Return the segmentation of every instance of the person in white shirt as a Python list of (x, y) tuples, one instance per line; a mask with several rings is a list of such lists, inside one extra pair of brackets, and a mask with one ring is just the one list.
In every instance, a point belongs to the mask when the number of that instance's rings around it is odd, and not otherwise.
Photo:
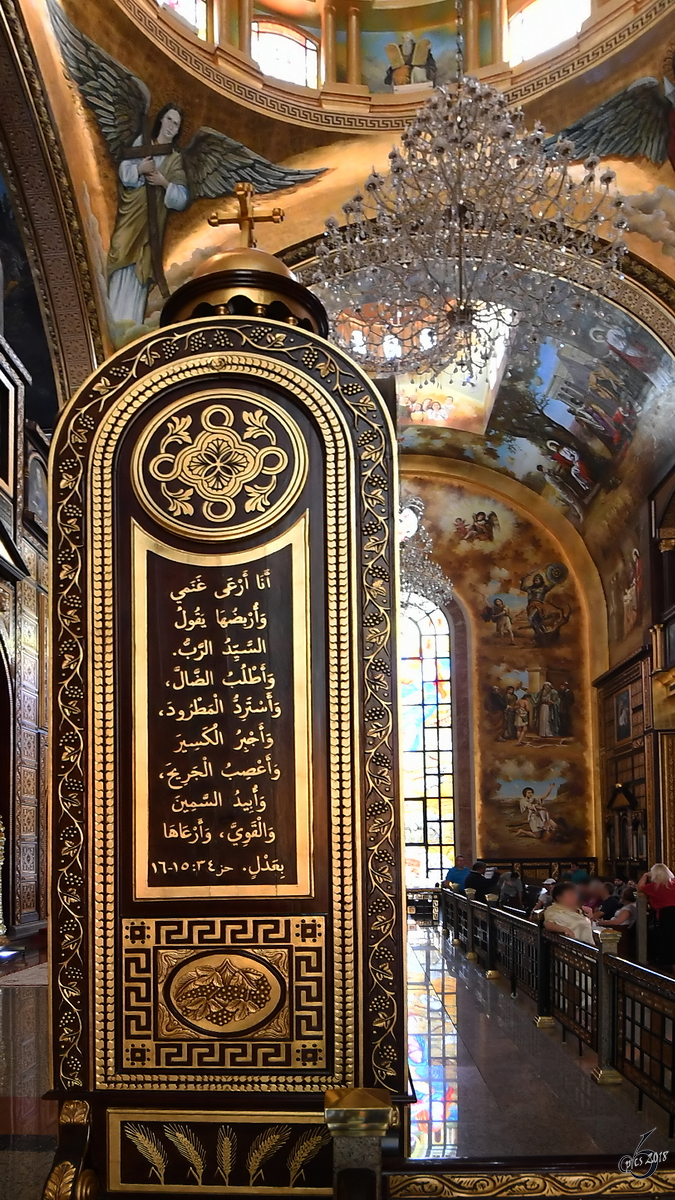
[(595, 946), (592, 924), (588, 914), (590, 910), (583, 911), (579, 904), (577, 890), (574, 884), (567, 882), (556, 884), (552, 893), (552, 904), (545, 910), (544, 925), (548, 931), (558, 933), (590, 945)]

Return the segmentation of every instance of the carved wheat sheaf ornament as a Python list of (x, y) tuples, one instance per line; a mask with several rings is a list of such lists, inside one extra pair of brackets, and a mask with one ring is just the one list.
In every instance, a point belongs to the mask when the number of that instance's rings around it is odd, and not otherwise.
[(201, 1186), (206, 1160), (206, 1152), (198, 1137), (187, 1126), (179, 1125), (166, 1125), (163, 1130), (189, 1164), (188, 1178), (194, 1178), (198, 1186)]
[[(229, 403), (205, 403), (205, 396), (172, 404), (148, 427), (136, 450), (133, 475), (135, 489), (144, 506), (166, 527), (193, 536), (222, 539), (243, 535), (281, 516), (293, 502), (306, 479), (307, 455), (304, 440), (295, 422), (274, 403), (262, 397), (241, 393), (240, 398), (228, 397)], [(242, 396), (253, 402), (252, 408), (240, 402)]]
[(123, 1128), (125, 1134), (133, 1143), (150, 1165), (149, 1178), (155, 1177), (163, 1186), (165, 1173), (168, 1161), (166, 1151), (153, 1132), (147, 1126), (127, 1124)]
[(222, 1176), (225, 1186), (229, 1186), (230, 1175), (235, 1164), (237, 1152), (237, 1136), (231, 1125), (219, 1126), (217, 1142), (218, 1173)]
[(247, 1157), (246, 1164), (249, 1175), (249, 1187), (253, 1187), (260, 1176), (260, 1184), (264, 1183), (263, 1166), (289, 1138), (291, 1130), (289, 1126), (283, 1125), (268, 1130), (258, 1135), (252, 1144)]
[(318, 1154), (321, 1149), (331, 1141), (331, 1135), (327, 1128), (319, 1126), (308, 1129), (302, 1133), (292, 1147), (287, 1159), (287, 1165), (289, 1172), (289, 1187), (295, 1187), (299, 1180), (304, 1179), (304, 1170), (307, 1164)]

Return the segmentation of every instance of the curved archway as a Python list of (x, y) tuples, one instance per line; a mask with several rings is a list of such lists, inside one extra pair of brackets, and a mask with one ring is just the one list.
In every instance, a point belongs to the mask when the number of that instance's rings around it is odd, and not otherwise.
[[(425, 523), (434, 538), (435, 556), (454, 583), (456, 596), (466, 610), (471, 645), (468, 657), (472, 696), (460, 722), (474, 730), (470, 758), (475, 797), (476, 854), (530, 856), (545, 851), (550, 855), (593, 854), (599, 842), (597, 743), (591, 681), (607, 664), (606, 604), (598, 572), (581, 538), (564, 516), (515, 480), (484, 468), (441, 457), (403, 456), (403, 484), (422, 496), (426, 506)], [(480, 523), (470, 532), (473, 509), (486, 510), (495, 518), (494, 542)], [(531, 820), (524, 793), (537, 801), (538, 815)]]

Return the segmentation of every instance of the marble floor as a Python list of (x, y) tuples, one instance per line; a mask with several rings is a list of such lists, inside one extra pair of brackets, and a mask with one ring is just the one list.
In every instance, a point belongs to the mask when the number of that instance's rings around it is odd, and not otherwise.
[(562, 1044), (560, 1029), (542, 1030), (533, 1025), (534, 1008), (524, 995), (514, 1000), (502, 980), (488, 981), (483, 972), (443, 940), (437, 927), (408, 925), (409, 1068), (418, 1099), (411, 1113), (412, 1156), (418, 1158), (617, 1154), (617, 1158), (632, 1151), (644, 1133), (654, 1128), (648, 1147), (675, 1152), (675, 1143), (667, 1141), (668, 1117), (647, 1099), (642, 1113), (636, 1112), (636, 1090), (625, 1081), (616, 1087), (599, 1087), (590, 1076), (596, 1058), (586, 1047), (580, 1058), (576, 1038)]
[(56, 1143), (57, 1104), (40, 1099), (49, 1087), (48, 1028), (48, 990), (46, 986), (3, 986), (3, 976), (16, 981), (18, 970), (25, 970), (27, 980), (33, 978), (36, 966), (46, 958), (45, 936), (33, 940), (14, 954), (2, 954), (0, 961), (0, 1200), (39, 1200), (51, 1164)]
[[(667, 1117), (647, 1100), (644, 1113), (636, 1113), (634, 1089), (626, 1083), (614, 1088), (599, 1088), (590, 1077), (595, 1058), (587, 1049), (579, 1059), (575, 1040), (563, 1045), (559, 1029), (543, 1031), (533, 1025), (533, 1010), (527, 998), (513, 999), (501, 981), (488, 981), (480, 970), (442, 940), (438, 929), (410, 924), (408, 938), (409, 1059), (418, 1102), (412, 1108), (412, 1156), (418, 1158), (612, 1154), (629, 1154), (645, 1131), (655, 1128), (648, 1145), (654, 1149), (675, 1149), (667, 1139)], [(17, 970), (17, 962), (0, 962), (0, 1200), (40, 1200), (56, 1142), (56, 1104), (40, 1099), (48, 1087), (48, 994), (46, 986), (3, 986), (2, 976)], [(32, 966), (44, 956), (40, 950), (31, 950), (19, 965)]]

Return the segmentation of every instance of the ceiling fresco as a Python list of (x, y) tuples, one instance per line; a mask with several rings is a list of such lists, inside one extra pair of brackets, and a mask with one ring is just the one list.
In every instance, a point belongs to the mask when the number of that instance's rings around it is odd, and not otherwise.
[[(368, 125), (346, 114), (340, 128), (282, 120), (235, 101), (165, 56), (114, 0), (20, 0), (68, 165), (96, 280), (107, 351), (157, 326), (164, 299), (216, 253), (239, 242), (236, 227), (209, 228), (208, 219), (214, 208), (225, 209), (237, 178), (251, 178), (262, 195), (259, 203), (284, 207), (284, 224), (262, 226), (259, 241), (275, 254), (314, 238), (373, 169), (385, 170), (394, 134), (369, 132)], [(642, 638), (648, 533), (638, 523), (638, 500), (670, 465), (669, 442), (675, 379), (671, 358), (652, 334), (620, 308), (600, 299), (581, 314), (570, 284), (564, 331), (533, 346), (519, 333), (477, 391), (459, 389), (448, 379), (421, 393), (415, 380), (399, 381), (400, 436), (403, 452), (448, 456), (505, 474), (546, 500), (579, 530), (600, 570), (618, 656)], [(675, 74), (675, 10), (633, 40), (586, 71), (525, 103), (528, 121), (540, 119), (551, 134), (569, 128), (616, 171), (619, 191), (630, 198), (630, 250), (675, 279)], [(444, 3), (388, 7), (376, 3), (364, 7), (362, 56), (365, 89), (408, 87), (407, 76), (430, 91), (452, 68), (454, 22), (439, 20)], [(306, 0), (278, 0), (286, 18), (314, 28), (317, 9)], [(153, 131), (164, 139), (166, 154), (143, 153)], [(155, 216), (138, 199), (142, 190), (154, 193)], [(344, 49), (338, 37), (338, 67)]]
[(566, 283), (561, 308), (565, 331), (533, 346), (527, 330), (517, 331), (483, 434), (477, 438), (454, 413), (462, 405), (453, 380), (448, 380), (445, 394), (413, 390), (407, 380), (397, 381), (398, 415), (402, 450), (409, 452), (444, 454), (503, 471), (527, 485), (565, 513), (575, 526), (582, 528), (593, 505), (602, 506), (603, 497), (620, 487), (639, 424), (641, 445), (651, 429), (650, 447), (655, 452), (654, 435), (663, 417), (664, 396), (675, 401), (675, 363), (653, 336), (622, 310), (598, 298), (587, 299), (580, 311), (577, 289)]
[[(645, 595), (649, 541), (644, 498), (673, 462), (672, 415), (675, 410), (675, 360), (646, 328), (611, 302), (591, 297), (580, 310), (577, 289), (567, 283), (565, 332), (532, 345), (525, 330), (517, 331), (483, 434), (467, 431), (461, 396), (454, 395), (452, 380), (444, 396), (422, 388), (415, 391), (405, 377), (397, 381), (399, 440), (403, 453), (444, 456), (499, 471), (531, 489), (564, 515), (580, 532), (599, 570), (607, 600), (611, 640), (617, 660), (642, 642)], [(470, 527), (464, 533), (470, 541), (475, 535)]]
[[(157, 325), (164, 298), (214, 254), (238, 242), (235, 228), (210, 229), (207, 221), (216, 201), (223, 207), (237, 178), (250, 177), (260, 193), (276, 187), (274, 202), (285, 209), (284, 224), (266, 227), (261, 235), (263, 246), (274, 253), (321, 233), (326, 216), (337, 212), (373, 169), (385, 170), (393, 133), (368, 133), (367, 126), (344, 119), (341, 133), (264, 116), (227, 98), (165, 57), (112, 0), (21, 0), (67, 159), (97, 281), (100, 308), (111, 349)], [(662, 162), (665, 129), (672, 109), (664, 78), (672, 78), (672, 51), (666, 64), (663, 54), (675, 37), (675, 18), (651, 26), (627, 47), (582, 76), (527, 104), (528, 119), (541, 118), (551, 132), (579, 121), (591, 140), (600, 119), (603, 153), (614, 153), (619, 186), (625, 194), (649, 196), (635, 220), (641, 231), (630, 235), (642, 256), (675, 276), (662, 214), (675, 198), (675, 173), (668, 157)], [(372, 90), (416, 87), (429, 90), (448, 79), (454, 64), (454, 21), (445, 0), (435, 4), (388, 7), (375, 3), (362, 8), (363, 84)], [(145, 139), (151, 138), (160, 113), (173, 124), (161, 134), (171, 152), (161, 164), (158, 155), (141, 157)], [(297, 23), (318, 28), (318, 9), (303, 0)], [(141, 215), (143, 193), (152, 191), (157, 212), (154, 221)], [(645, 128), (658, 127), (657, 154), (652, 153)], [(626, 127), (642, 130), (626, 142)], [(641, 77), (652, 81), (638, 89), (631, 86)], [(338, 35), (338, 67), (344, 47)]]

